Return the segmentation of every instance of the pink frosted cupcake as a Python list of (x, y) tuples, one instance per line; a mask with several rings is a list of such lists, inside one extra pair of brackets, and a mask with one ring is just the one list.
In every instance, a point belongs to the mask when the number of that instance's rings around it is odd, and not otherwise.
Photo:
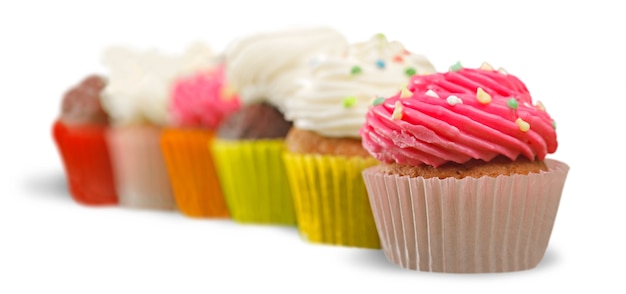
[(388, 259), (405, 268), (425, 271), (467, 273), (516, 271), (533, 268), (540, 262), (546, 250), (556, 215), (562, 190), (569, 167), (564, 163), (545, 157), (557, 149), (555, 123), (540, 102), (534, 104), (525, 86), (514, 76), (485, 67), (481, 70), (454, 68), (448, 73), (414, 77), (409, 91), (404, 91), (383, 101), (375, 101), (376, 105), (369, 110), (365, 124), (361, 130), (363, 145), (381, 164), (366, 170), (363, 173), (382, 246)]
[(228, 217), (229, 213), (222, 192), (212, 156), (209, 148), (215, 136), (215, 132), (223, 119), (239, 108), (239, 100), (228, 88), (225, 82), (223, 65), (212, 69), (200, 72), (177, 80), (173, 87), (172, 97), (169, 103), (169, 111), (173, 125), (165, 129), (161, 137), (161, 146), (164, 155), (176, 202), (180, 211), (188, 216), (197, 217)]
[(199, 45), (189, 48), (185, 54), (177, 55), (165, 55), (156, 51), (140, 52), (121, 47), (111, 48), (105, 52), (104, 63), (109, 69), (108, 82), (101, 96), (103, 106), (112, 119), (113, 126), (110, 130), (108, 136), (119, 201), (122, 206), (138, 208), (166, 209), (170, 210), (176, 208), (171, 185), (160, 143), (162, 129), (169, 124), (167, 106), (174, 80), (183, 75), (188, 74), (200, 69), (207, 68), (213, 64), (213, 54), (208, 48)]

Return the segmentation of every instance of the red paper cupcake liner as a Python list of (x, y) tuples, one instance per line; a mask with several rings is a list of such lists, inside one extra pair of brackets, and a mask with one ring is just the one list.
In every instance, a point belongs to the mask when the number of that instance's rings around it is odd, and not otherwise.
[(108, 128), (104, 126), (77, 126), (67, 125), (60, 121), (53, 123), (52, 133), (65, 168), (70, 194), (76, 202), (86, 205), (114, 205), (118, 203), (118, 199), (115, 187), (115, 183), (106, 136)]

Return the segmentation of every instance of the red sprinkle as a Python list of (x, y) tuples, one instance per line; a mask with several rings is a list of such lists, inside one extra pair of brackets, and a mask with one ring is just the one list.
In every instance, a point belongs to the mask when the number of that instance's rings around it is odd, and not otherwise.
[(397, 55), (392, 59), (396, 62), (401, 62), (403, 61), (403, 57), (399, 55)]

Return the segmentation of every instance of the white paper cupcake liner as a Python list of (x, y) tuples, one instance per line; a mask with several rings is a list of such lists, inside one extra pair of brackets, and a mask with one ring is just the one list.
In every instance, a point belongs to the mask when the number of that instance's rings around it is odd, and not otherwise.
[(423, 271), (461, 273), (508, 272), (534, 268), (542, 259), (547, 247), (557, 212), (562, 191), (569, 168), (564, 162), (546, 159), (549, 171), (524, 175), (456, 179), (452, 178), (443, 179), (387, 175), (380, 172), (378, 167), (367, 168), (363, 174), (382, 247), (388, 260), (405, 268)]

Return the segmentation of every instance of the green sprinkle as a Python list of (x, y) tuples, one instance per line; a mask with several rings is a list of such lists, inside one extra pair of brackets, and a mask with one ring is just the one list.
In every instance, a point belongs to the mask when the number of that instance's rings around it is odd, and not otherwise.
[(385, 97), (381, 97), (383, 96), (379, 97), (378, 97), (373, 100), (373, 105), (376, 106), (381, 104), (384, 103), (385, 99)]
[(449, 71), (455, 72), (461, 70), (463, 67), (460, 62), (461, 61), (457, 61), (456, 63), (451, 66), (450, 65)]
[(411, 67), (410, 67), (405, 70), (405, 74), (410, 77), (414, 76), (416, 73), (416, 72), (415, 68)]
[(362, 73), (362, 68), (359, 66), (353, 66), (350, 71), (351, 75), (356, 75)]
[(518, 107), (518, 103), (516, 99), (514, 98), (509, 99), (506, 103), (507, 107), (511, 108), (512, 109), (517, 109)]
[(349, 108), (355, 105), (357, 101), (356, 97), (352, 96), (348, 96), (343, 99), (343, 105), (345, 108)]
[(381, 33), (376, 34), (377, 37), (382, 40), (386, 40), (386, 38), (385, 34)]
[(557, 130), (556, 129), (556, 121), (554, 120), (552, 120), (552, 125), (553, 129)]

